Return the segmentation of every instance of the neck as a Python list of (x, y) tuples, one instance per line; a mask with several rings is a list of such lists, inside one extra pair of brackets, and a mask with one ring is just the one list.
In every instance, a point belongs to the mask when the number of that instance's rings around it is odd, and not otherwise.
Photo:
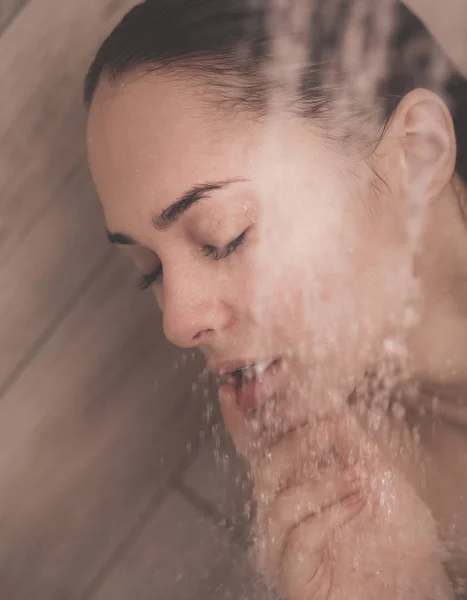
[(415, 269), (421, 285), (420, 312), (420, 319), (417, 325), (408, 335), (408, 347), (412, 362), (411, 369), (417, 379), (447, 383), (467, 382), (467, 220), (467, 188), (461, 180), (456, 178), (429, 209), (425, 230), (421, 242), (421, 251), (417, 259)]

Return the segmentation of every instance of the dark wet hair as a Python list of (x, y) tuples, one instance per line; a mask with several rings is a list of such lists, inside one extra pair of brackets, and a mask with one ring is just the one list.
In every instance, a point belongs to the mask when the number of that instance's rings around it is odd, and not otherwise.
[[(112, 81), (137, 69), (174, 71), (181, 67), (195, 70), (221, 94), (229, 87), (235, 87), (237, 105), (259, 111), (267, 104), (268, 81), (264, 76), (266, 64), (271, 54), (271, 38), (268, 18), (272, 0), (148, 0), (131, 9), (101, 46), (87, 74), (84, 89), (85, 105), (89, 107), (100, 79), (104, 75)], [(401, 3), (397, 2), (388, 43), (388, 56), (386, 74), (378, 83), (377, 97), (382, 100), (383, 116), (387, 121), (400, 100), (409, 91), (421, 86), (441, 93), (451, 109), (458, 144), (457, 171), (467, 182), (467, 81), (444, 56), (449, 71), (439, 90), (432, 77), (434, 57), (443, 55), (436, 43), (419, 19)], [(315, 0), (308, 31), (308, 66), (302, 70), (298, 94), (302, 111), (305, 116), (325, 114), (330, 107), (330, 89), (325, 76), (332, 70), (341, 75), (343, 57), (339, 55), (339, 42), (347, 27), (356, 0)], [(381, 41), (375, 38), (374, 26), (381, 5), (373, 0), (368, 0), (368, 9), (363, 23), (365, 59), (371, 61), (371, 50)], [(345, 85), (338, 78), (335, 83)]]

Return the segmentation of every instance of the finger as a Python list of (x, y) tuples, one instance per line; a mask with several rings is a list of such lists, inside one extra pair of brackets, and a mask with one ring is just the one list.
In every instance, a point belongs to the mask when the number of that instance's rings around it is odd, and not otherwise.
[(316, 600), (327, 598), (332, 582), (332, 566), (329, 558), (327, 544), (331, 534), (357, 516), (365, 506), (365, 499), (361, 492), (357, 492), (352, 495), (324, 509), (320, 515), (309, 518), (295, 527), (287, 538), (282, 561), (279, 568), (278, 585), (282, 593), (291, 600), (299, 600), (303, 598), (316, 598)]
[(333, 581), (333, 567), (329, 553), (328, 547), (323, 547), (322, 549), (307, 555), (302, 558), (299, 555), (292, 560), (288, 557), (283, 561), (277, 580), (277, 587), (281, 594), (289, 600), (303, 600), (304, 598), (316, 600), (326, 600), (329, 598)]
[(320, 520), (324, 510), (328, 507), (343, 500), (358, 491), (361, 485), (355, 471), (351, 469), (337, 475), (336, 468), (331, 468), (317, 480), (309, 481), (301, 485), (287, 490), (278, 495), (272, 504), (261, 513), (261, 506), (258, 507), (258, 520), (260, 528), (260, 536), (264, 538), (263, 568), (268, 571), (276, 572), (282, 559), (286, 542), (291, 532), (305, 520), (315, 517)]

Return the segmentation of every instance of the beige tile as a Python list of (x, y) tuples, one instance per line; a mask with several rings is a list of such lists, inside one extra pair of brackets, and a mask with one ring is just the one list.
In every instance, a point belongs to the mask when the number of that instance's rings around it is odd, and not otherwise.
[[(183, 376), (173, 366), (182, 361), (178, 352), (161, 340), (160, 325), (152, 310), (152, 300), (131, 290), (135, 275), (118, 259), (113, 257), (102, 267), (101, 274), (0, 403), (0, 520), (2, 524), (0, 551), (0, 598), (10, 600), (78, 600), (119, 546), (155, 494), (163, 488), (184, 455), (186, 443), (200, 425), (197, 410), (187, 399), (194, 367)], [(0, 38), (0, 79), (7, 94), (0, 113), (0, 266), (6, 283), (0, 299), (1, 326), (0, 380), (5, 377), (76, 292), (104, 251), (99, 210), (86, 172), (75, 168), (83, 158), (85, 114), (81, 106), (82, 77), (98, 43), (135, 0), (32, 0)], [(172, 495), (128, 554), (101, 591), (113, 599), (123, 598), (255, 598), (260, 598), (240, 552), (229, 544), (226, 532), (217, 531), (180, 497)], [(223, 437), (219, 447), (230, 459), (214, 460), (216, 443), (207, 444), (184, 478), (185, 484), (227, 518), (244, 529), (243, 508), (248, 495), (238, 463)], [(412, 0), (425, 14), (426, 20), (455, 58), (466, 63), (466, 0)], [(22, 0), (0, 1), (0, 26), (4, 22)]]
[(0, 34), (8, 25), (21, 8), (26, 4), (28, 0), (2, 0), (0, 3)]
[(2, 262), (1, 269), (3, 281), (7, 282), (0, 295), (0, 338), (2, 342), (0, 349), (0, 389), (17, 364), (24, 358), (40, 337), (51, 325), (109, 249), (105, 234), (104, 222), (96, 195), (91, 185), (88, 172), (82, 159), (74, 173), (62, 183), (49, 204), (38, 220), (25, 234), (12, 256)]
[(0, 403), (0, 520), (2, 524), (2, 542), (0, 546), (0, 597), (15, 600), (71, 600), (79, 597), (109, 558), (137, 520), (152, 496), (165, 485), (185, 454), (187, 441), (194, 435), (201, 421), (196, 404), (187, 400), (195, 367), (188, 368), (183, 378), (175, 367), (180, 361), (180, 353), (160, 339), (160, 328), (151, 297), (133, 289), (134, 275), (116, 254), (111, 255), (95, 282)]
[(82, 105), (82, 80), (98, 44), (127, 9), (137, 3), (132, 0), (31, 0), (25, 7), (0, 38), (0, 78), (2, 89), (8, 92), (2, 96), (0, 121), (0, 266), (5, 255), (9, 255), (21, 243), (23, 235), (52, 198), (66, 177), (84, 154), (85, 126), (85, 114)]
[(140, 600), (205, 600), (229, 597), (218, 593), (218, 577), (226, 578), (233, 564), (232, 555), (232, 544), (226, 532), (217, 527), (180, 496), (172, 492), (165, 500), (134, 544), (92, 600), (126, 600), (133, 598)]
[(214, 508), (215, 512), (226, 519), (227, 523), (238, 529), (238, 533), (243, 536), (247, 533), (248, 527), (250, 508), (251, 488), (244, 462), (237, 455), (229, 436), (221, 424), (215, 427), (211, 434), (202, 444), (197, 458), (184, 474), (182, 478), (182, 483)]
[(236, 545), (232, 547), (232, 559), (222, 565), (212, 574), (210, 585), (215, 598), (221, 600), (274, 600), (280, 598), (277, 594), (266, 588), (255, 572), (250, 555), (251, 549), (249, 542), (250, 521), (248, 517), (251, 497), (251, 487), (243, 461), (238, 457), (229, 436), (221, 424), (215, 427), (201, 445), (198, 456), (181, 477), (182, 484), (211, 507), (215, 516), (222, 517), (220, 522), (232, 535)]

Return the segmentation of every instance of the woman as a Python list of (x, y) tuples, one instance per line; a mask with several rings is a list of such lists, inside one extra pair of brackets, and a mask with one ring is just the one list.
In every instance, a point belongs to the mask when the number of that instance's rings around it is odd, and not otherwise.
[(419, 21), (400, 4), (333, 0), (297, 3), (281, 13), (281, 3), (240, 0), (153, 0), (135, 7), (103, 44), (89, 72), (84, 95), (89, 111), (88, 137), (89, 161), (107, 220), (109, 239), (131, 257), (142, 275), (141, 288), (152, 288), (162, 312), (166, 338), (183, 348), (198, 348), (205, 355), (208, 369), (221, 378), (220, 399), (224, 417), (236, 445), (250, 465), (255, 484), (259, 565), (289, 600), (360, 598), (454, 598), (467, 571), (461, 541), (466, 532), (463, 474), (467, 443), (461, 426), (467, 424), (467, 409), (456, 401), (467, 375), (467, 238), (465, 214), (467, 195), (466, 83), (442, 57)]

